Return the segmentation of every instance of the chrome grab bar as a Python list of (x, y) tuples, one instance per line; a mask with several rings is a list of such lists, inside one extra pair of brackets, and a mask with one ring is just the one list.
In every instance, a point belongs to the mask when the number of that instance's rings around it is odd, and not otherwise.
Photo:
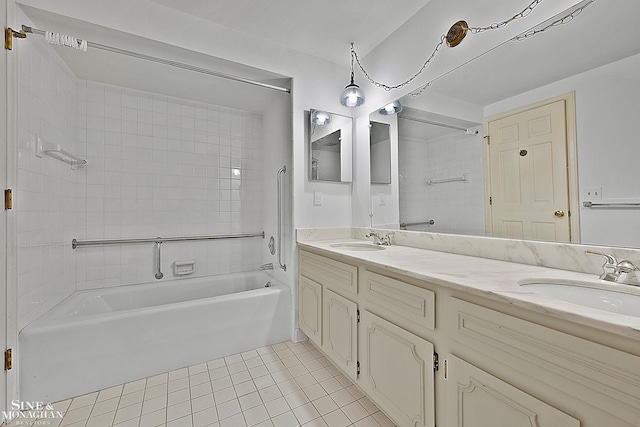
[(282, 246), (282, 176), (286, 171), (286, 164), (277, 172), (277, 230), (278, 240), (277, 244), (278, 248), (277, 253), (277, 259), (279, 267), (286, 272), (286, 264), (283, 264), (281, 260)]
[(226, 239), (245, 238), (260, 237), (264, 238), (265, 234), (263, 230), (261, 233), (239, 234), (201, 236), (193, 236), (173, 237), (161, 238), (163, 237), (151, 238), (112, 239), (98, 240), (89, 240), (83, 241), (75, 239), (72, 240), (72, 248), (75, 249), (82, 246), (109, 245), (130, 244), (174, 242), (183, 241), (214, 240)]
[(432, 219), (424, 222), (404, 223), (401, 223), (400, 226), (401, 229), (406, 229), (407, 226), (424, 225), (434, 225), (435, 223), (436, 222)]
[(154, 277), (159, 280), (163, 278), (164, 275), (161, 271), (161, 247), (162, 241), (157, 241), (155, 242), (156, 254), (156, 272)]

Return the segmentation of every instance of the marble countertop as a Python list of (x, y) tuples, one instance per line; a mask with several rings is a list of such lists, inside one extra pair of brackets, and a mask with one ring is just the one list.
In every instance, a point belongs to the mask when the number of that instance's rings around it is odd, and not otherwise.
[[(640, 345), (640, 317), (629, 316), (586, 307), (536, 293), (519, 285), (519, 282), (534, 279), (551, 279), (595, 282), (599, 281), (597, 275), (477, 257), (404, 246), (394, 245), (378, 251), (356, 251), (343, 248), (333, 248), (331, 244), (342, 243), (367, 243), (367, 241), (350, 238), (332, 238), (324, 240), (298, 240), (299, 247), (323, 252), (345, 262), (357, 262), (366, 264), (388, 272), (426, 281), (455, 290), (491, 299), (559, 319), (573, 322), (620, 336), (632, 339)], [(608, 282), (602, 282), (610, 286), (615, 285)]]

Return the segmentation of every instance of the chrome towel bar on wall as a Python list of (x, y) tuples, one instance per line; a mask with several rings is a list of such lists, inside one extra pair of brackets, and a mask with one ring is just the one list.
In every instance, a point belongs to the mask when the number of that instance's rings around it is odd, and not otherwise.
[(588, 201), (583, 202), (583, 207), (587, 208), (608, 207), (634, 208), (640, 208), (640, 202), (617, 202), (599, 203), (595, 203)]

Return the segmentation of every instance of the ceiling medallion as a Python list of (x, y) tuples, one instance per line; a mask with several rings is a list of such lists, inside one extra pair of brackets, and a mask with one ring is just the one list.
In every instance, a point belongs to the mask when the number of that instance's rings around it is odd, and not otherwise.
[(446, 36), (446, 44), (450, 47), (454, 47), (460, 44), (465, 37), (467, 33), (469, 28), (467, 22), (462, 20), (455, 23), (449, 30)]

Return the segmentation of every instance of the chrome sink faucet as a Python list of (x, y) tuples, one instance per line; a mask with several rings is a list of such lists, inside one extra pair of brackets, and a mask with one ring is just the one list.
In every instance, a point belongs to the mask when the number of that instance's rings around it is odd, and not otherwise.
[(603, 264), (603, 273), (598, 277), (602, 280), (625, 284), (640, 286), (636, 283), (632, 283), (631, 279), (636, 271), (640, 271), (640, 268), (634, 265), (630, 260), (623, 260), (619, 262), (612, 254), (602, 253), (588, 250), (584, 252), (591, 255), (598, 255), (603, 256), (606, 260), (605, 264)]
[(367, 238), (373, 237), (373, 244), (378, 245), (391, 246), (391, 236), (395, 234), (394, 232), (386, 233), (382, 238), (376, 231), (372, 231), (368, 233), (364, 236)]

